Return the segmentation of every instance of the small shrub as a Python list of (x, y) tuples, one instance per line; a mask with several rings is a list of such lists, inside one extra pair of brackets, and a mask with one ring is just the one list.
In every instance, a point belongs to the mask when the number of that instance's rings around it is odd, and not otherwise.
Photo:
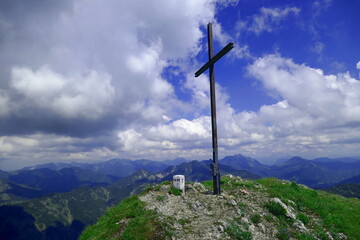
[(241, 219), (243, 218), (240, 217), (235, 217), (234, 220), (236, 222), (239, 224), (241, 224), (242, 223)]
[(151, 186), (146, 187), (143, 191), (143, 193), (147, 193), (151, 191), (153, 191), (153, 187)]
[(175, 195), (175, 196), (179, 196), (183, 193), (182, 192), (181, 190), (174, 187), (171, 187), (169, 193)]
[(179, 219), (178, 222), (183, 226), (190, 223), (192, 222), (188, 219)]
[(279, 231), (278, 232), (276, 235), (279, 240), (286, 240), (290, 239), (291, 235), (290, 234), (286, 228), (284, 228)]
[[(301, 234), (294, 234), (294, 236), (296, 239), (303, 240), (312, 240), (316, 239), (310, 234), (308, 233), (303, 233)], [(328, 239), (327, 237), (323, 240), (327, 240)]]
[(318, 236), (321, 240), (327, 240), (328, 238), (325, 232), (323, 231), (319, 233)]
[(297, 210), (301, 212), (305, 212), (306, 211), (306, 207), (305, 207), (303, 202), (298, 202), (296, 206)]
[(257, 224), (261, 222), (261, 216), (258, 214), (253, 214), (250, 218), (251, 221), (255, 224)]
[(270, 215), (266, 215), (265, 217), (265, 220), (268, 222), (274, 222), (273, 216), (269, 214)]
[(164, 201), (165, 197), (166, 196), (164, 196), (160, 195), (162, 196), (158, 196), (155, 198), (159, 201)]
[(248, 188), (252, 188), (256, 185), (254, 184), (256, 183), (252, 182), (248, 181), (250, 182), (246, 182), (245, 181), (244, 186)]
[(233, 222), (229, 222), (228, 221), (229, 225), (225, 230), (230, 236), (238, 240), (252, 240), (252, 236), (250, 232), (247, 232), (240, 229), (238, 225)]
[(238, 206), (241, 212), (246, 212), (247, 208), (247, 204), (245, 203), (240, 202), (239, 201)]
[(271, 213), (276, 216), (285, 216), (286, 214), (286, 209), (283, 207), (282, 207), (280, 203), (273, 201), (271, 201), (267, 203), (266, 202), (265, 206), (269, 211)]
[(169, 185), (173, 183), (170, 181), (165, 181), (160, 184), (161, 185)]
[(291, 184), (291, 188), (295, 189), (296, 191), (300, 191), (300, 187), (296, 182), (292, 181)]
[(211, 180), (207, 180), (209, 181), (203, 181), (202, 183), (206, 188), (206, 189), (210, 190), (213, 189), (213, 181)]
[(297, 219), (304, 223), (305, 225), (309, 223), (310, 220), (309, 219), (307, 215), (301, 213), (297, 215)]

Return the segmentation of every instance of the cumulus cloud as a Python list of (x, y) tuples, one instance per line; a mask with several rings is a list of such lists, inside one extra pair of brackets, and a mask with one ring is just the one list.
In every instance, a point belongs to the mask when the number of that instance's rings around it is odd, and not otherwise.
[[(221, 155), (225, 155), (240, 152), (259, 158), (282, 157), (284, 153), (290, 155), (299, 155), (313, 157), (331, 154), (335, 156), (339, 154), (355, 154), (360, 144), (360, 139), (356, 137), (360, 132), (360, 81), (353, 78), (347, 73), (340, 73), (336, 75), (327, 75), (320, 69), (312, 68), (303, 64), (297, 64), (292, 60), (276, 55), (267, 55), (254, 61), (248, 68), (249, 74), (263, 84), (264, 90), (277, 98), (278, 102), (272, 105), (264, 105), (256, 112), (236, 112), (225, 98), (220, 97), (218, 104), (218, 127), (219, 143)], [(211, 149), (211, 125), (209, 116), (201, 116), (192, 120), (180, 119), (156, 126), (128, 130), (118, 133), (119, 141), (124, 143), (122, 151), (130, 151), (136, 156), (140, 157), (145, 153), (144, 149), (157, 149), (158, 152), (168, 156), (187, 156), (190, 152), (184, 151), (175, 151), (181, 149), (189, 149), (199, 157), (210, 158)], [(192, 88), (206, 99), (207, 93), (205, 83), (193, 82), (189, 79), (187, 84), (192, 84)], [(221, 86), (219, 90), (221, 97)]]
[(258, 35), (264, 32), (271, 32), (280, 25), (278, 24), (291, 15), (297, 15), (300, 11), (300, 9), (295, 7), (277, 8), (266, 8), (264, 7), (260, 9), (260, 13), (254, 16), (250, 19), (246, 21), (241, 21), (237, 22), (237, 28), (240, 30), (244, 30), (252, 32)]
[(337, 126), (360, 120), (359, 116), (360, 104), (360, 96), (358, 93), (360, 89), (360, 83), (347, 73), (341, 73), (337, 75), (326, 75), (321, 69), (317, 69), (295, 63), (290, 59), (285, 59), (275, 55), (270, 55), (259, 59), (249, 67), (249, 72), (263, 83), (266, 88), (274, 92), (287, 101), (288, 105), (309, 116), (314, 121), (325, 125), (331, 127)]
[[(94, 0), (84, 1), (67, 0), (59, 2), (38, 1), (33, 4), (22, 0), (15, 2), (0, 2), (0, 30), (1, 34), (0, 49), (0, 133), (2, 137), (2, 149), (13, 150), (7, 155), (1, 155), (1, 159), (16, 159), (20, 162), (25, 160), (30, 154), (39, 161), (53, 159), (83, 159), (102, 155), (111, 156), (117, 148), (114, 144), (118, 131), (166, 123), (193, 109), (189, 104), (178, 99), (175, 93), (173, 84), (162, 76), (164, 70), (170, 67), (182, 67), (181, 71), (193, 70), (188, 61), (193, 62), (196, 55), (202, 48), (201, 43), (203, 36), (202, 28), (210, 21), (214, 20), (216, 7), (236, 4), (236, 1), (189, 0), (183, 1), (143, 1), (129, 2), (110, 0), (100, 3)], [(51, 139), (52, 148), (58, 151), (51, 153), (43, 147), (46, 141), (41, 141), (28, 152), (18, 142), (14, 141), (12, 136)], [(56, 145), (55, 139), (67, 135), (71, 140), (68, 145), (85, 145), (82, 149), (75, 148), (69, 149), (61, 144)], [(63, 154), (64, 149), (74, 154)], [(103, 143), (91, 138), (102, 139)], [(88, 143), (82, 141), (89, 138)]]
[[(180, 157), (203, 159), (211, 158), (211, 123), (209, 113), (209, 84), (206, 74), (195, 79), (191, 73), (196, 62), (194, 58), (203, 47), (203, 29), (210, 20), (214, 22), (214, 33), (218, 42), (223, 46), (231, 39), (216, 20), (216, 7), (237, 4), (237, 1), (188, 0), (184, 1), (123, 1), (107, 0), (100, 3), (94, 0), (84, 1), (69, 0), (56, 2), (40, 1), (31, 4), (26, 0), (0, 6), (0, 80), (0, 168), (13, 168), (52, 160), (61, 161), (79, 161), (104, 160), (115, 157), (166, 159)], [(333, 75), (326, 74), (321, 70), (275, 55), (269, 55), (256, 59), (250, 54), (246, 45), (231, 51), (237, 58), (255, 59), (248, 68), (249, 76), (257, 79), (264, 87), (264, 91), (276, 97), (277, 103), (270, 105), (264, 105), (257, 111), (237, 111), (229, 104), (229, 96), (221, 85), (216, 86), (220, 156), (238, 153), (263, 158), (282, 153), (293, 155), (344, 153), (345, 149), (349, 155), (359, 149), (360, 109), (359, 81), (344, 73)], [(238, 24), (239, 29), (253, 32), (257, 34), (274, 31), (282, 21), (299, 13), (300, 9), (293, 7), (281, 8), (261, 8), (260, 13)], [(173, 68), (178, 72), (179, 87), (164, 76), (165, 70)], [(176, 86), (189, 95), (186, 101), (178, 98)], [(323, 45), (319, 44), (313, 51), (322, 52)]]
[[(46, 127), (45, 121), (51, 122), (60, 131), (72, 128), (75, 120), (90, 128), (89, 132), (94, 131), (93, 126), (96, 122), (105, 130), (107, 126), (102, 123), (108, 119), (120, 119), (118, 126), (125, 127), (134, 123), (145, 124), (164, 121), (163, 116), (176, 117), (178, 107), (183, 109), (183, 105), (176, 97), (172, 84), (162, 77), (163, 70), (170, 66), (176, 66), (189, 56), (195, 56), (201, 48), (200, 40), (203, 36), (200, 28), (215, 17), (215, 2), (206, 0), (194, 1), (152, 1), (122, 2), (110, 0), (100, 4), (96, 1), (69, 1), (53, 4), (42, 2), (35, 6), (24, 1), (18, 1), (19, 9), (13, 4), (7, 4), (0, 11), (2, 42), (0, 46), (1, 82), (0, 89), (1, 121), (6, 122), (7, 129), (0, 129), (0, 132), (18, 131), (11, 118), (31, 119), (32, 124), (22, 124), (22, 128), (32, 132), (40, 131), (44, 132), (54, 130)], [(177, 103), (172, 106), (168, 103)], [(229, 4), (230, 0), (223, 3)]]
[(56, 73), (47, 67), (43, 67), (35, 72), (28, 68), (20, 68), (16, 67), (12, 69), (11, 87), (24, 97), (26, 102), (32, 104), (36, 107), (42, 108), (53, 112), (62, 117), (69, 118), (74, 118), (81, 116), (91, 119), (98, 119), (110, 109), (114, 98), (115, 92), (114, 88), (111, 83), (111, 77), (107, 74), (98, 73), (93, 71), (84, 76), (80, 76), (66, 77)]

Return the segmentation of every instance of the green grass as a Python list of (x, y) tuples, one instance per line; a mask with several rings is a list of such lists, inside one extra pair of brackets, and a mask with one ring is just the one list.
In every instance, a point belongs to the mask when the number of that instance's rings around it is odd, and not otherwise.
[(250, 220), (255, 224), (257, 224), (261, 222), (261, 216), (258, 214), (254, 214), (250, 216)]
[(159, 201), (164, 201), (165, 200), (165, 196), (161, 195), (159, 196), (158, 196), (155, 198)]
[(201, 183), (205, 186), (207, 190), (212, 190), (213, 188), (213, 181), (211, 180), (206, 180), (208, 181), (204, 181)]
[(173, 183), (170, 181), (165, 181), (160, 184), (161, 185), (171, 185)]
[[(360, 239), (360, 201), (357, 199), (348, 199), (321, 191), (317, 191), (309, 189), (295, 183), (287, 183), (274, 178), (266, 178), (257, 180), (255, 181), (265, 186), (267, 192), (273, 197), (277, 197), (281, 199), (288, 199), (294, 201), (296, 204), (296, 208), (301, 211), (306, 211), (307, 215), (312, 215), (320, 217), (323, 221), (323, 226), (331, 232), (343, 233), (349, 237), (349, 239)], [(299, 219), (306, 222), (305, 218)], [(322, 230), (322, 227), (318, 228)]]
[(228, 225), (225, 230), (233, 239), (242, 240), (251, 240), (253, 239), (251, 233), (246, 231), (241, 230), (237, 224), (229, 220)]
[(133, 196), (124, 200), (117, 206), (111, 209), (94, 225), (87, 227), (80, 237), (79, 240), (101, 240), (105, 239), (136, 240), (165, 239), (168, 233), (163, 230), (163, 226), (156, 219), (157, 216), (155, 212), (144, 209), (145, 203), (141, 202), (137, 196)]
[(280, 229), (278, 233), (276, 235), (279, 240), (286, 240), (290, 239), (291, 235), (288, 231), (288, 229), (287, 228), (283, 228), (281, 229)]
[(307, 215), (301, 213), (297, 215), (297, 219), (304, 223), (306, 226), (308, 224), (310, 220), (309, 219)]
[(269, 211), (271, 213), (276, 216), (285, 216), (286, 214), (286, 209), (283, 207), (282, 207), (280, 203), (273, 201), (269, 201), (269, 202), (265, 204), (265, 206)]
[(182, 190), (178, 189), (174, 187), (171, 187), (169, 193), (175, 195), (176, 196), (180, 196), (182, 194)]
[(188, 219), (179, 219), (178, 221), (181, 225), (185, 225), (190, 223), (192, 222)]

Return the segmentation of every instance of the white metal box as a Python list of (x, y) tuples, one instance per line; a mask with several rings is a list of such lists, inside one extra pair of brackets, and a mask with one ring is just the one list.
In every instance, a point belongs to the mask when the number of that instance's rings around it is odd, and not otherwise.
[(183, 175), (174, 175), (173, 178), (173, 186), (178, 189), (182, 190), (183, 193), (185, 193), (185, 176)]

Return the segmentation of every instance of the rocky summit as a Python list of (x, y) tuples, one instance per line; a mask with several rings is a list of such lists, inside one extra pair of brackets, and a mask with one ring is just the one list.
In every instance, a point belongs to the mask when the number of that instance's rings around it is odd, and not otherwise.
[(347, 199), (327, 193), (313, 190), (297, 183), (272, 178), (256, 180), (246, 180), (232, 175), (228, 175), (222, 178), (222, 195), (213, 195), (211, 191), (212, 187), (212, 181), (187, 183), (185, 193), (173, 187), (170, 181), (147, 188), (144, 193), (120, 204), (117, 210), (110, 211), (96, 224), (86, 229), (80, 239), (169, 239), (174, 240), (237, 239), (253, 240), (280, 239), (360, 239), (360, 217), (358, 213), (360, 209), (360, 201), (356, 199)]
[[(266, 221), (259, 221), (266, 216), (263, 209), (259, 206), (264, 205), (267, 198), (263, 196), (260, 192), (249, 192), (243, 189), (239, 189), (236, 191), (228, 191), (224, 190), (221, 195), (212, 195), (202, 183), (195, 183), (186, 185), (186, 192), (180, 196), (169, 194), (170, 185), (164, 185), (157, 191), (151, 191), (140, 197), (140, 200), (146, 203), (146, 208), (155, 211), (160, 214), (160, 221), (167, 221), (173, 234), (170, 239), (184, 240), (193, 239), (233, 239), (231, 229), (245, 236), (252, 236), (256, 239), (275, 239), (277, 231), (273, 223)], [(251, 221), (252, 214), (259, 214), (259, 220), (256, 224)], [(241, 178), (237, 177), (232, 180), (238, 184), (243, 181)], [(261, 185), (254, 186), (261, 188)]]

